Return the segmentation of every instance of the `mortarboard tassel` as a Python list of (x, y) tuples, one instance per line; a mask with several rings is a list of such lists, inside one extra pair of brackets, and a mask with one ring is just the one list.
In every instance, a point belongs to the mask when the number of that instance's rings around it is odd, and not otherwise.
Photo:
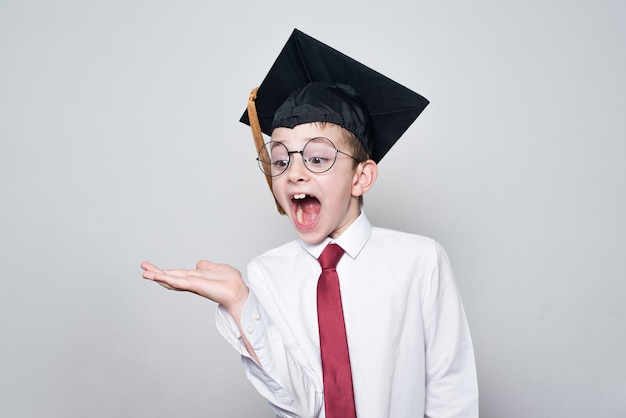
[[(255, 103), (257, 95), (258, 87), (255, 87), (250, 94), (247, 106), (248, 114), (251, 128), (256, 150), (259, 152), (264, 146), (264, 142), (260, 125), (256, 109), (256, 105)], [(276, 199), (275, 201), (278, 211), (281, 215), (285, 215), (285, 212)], [(267, 183), (272, 193), (272, 180), (271, 176), (265, 175)]]

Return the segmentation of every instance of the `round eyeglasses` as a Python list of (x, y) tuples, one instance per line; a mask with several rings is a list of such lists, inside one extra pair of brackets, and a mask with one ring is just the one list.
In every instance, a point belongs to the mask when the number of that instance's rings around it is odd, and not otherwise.
[(300, 151), (289, 151), (287, 147), (281, 142), (273, 141), (267, 142), (259, 151), (257, 160), (260, 168), (263, 173), (269, 176), (274, 177), (278, 176), (285, 172), (291, 163), (292, 154), (301, 154), (304, 165), (308, 170), (314, 173), (323, 173), (331, 169), (335, 162), (338, 154), (343, 154), (359, 162), (359, 160), (353, 156), (337, 149), (333, 143), (329, 139), (322, 137), (318, 137), (309, 140)]

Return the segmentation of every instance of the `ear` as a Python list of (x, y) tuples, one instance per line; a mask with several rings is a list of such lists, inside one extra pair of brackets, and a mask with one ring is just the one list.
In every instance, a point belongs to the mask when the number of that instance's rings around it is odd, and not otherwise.
[(354, 174), (352, 186), (352, 195), (356, 197), (364, 195), (374, 184), (377, 178), (378, 172), (378, 168), (376, 162), (370, 159), (364, 162), (359, 163)]

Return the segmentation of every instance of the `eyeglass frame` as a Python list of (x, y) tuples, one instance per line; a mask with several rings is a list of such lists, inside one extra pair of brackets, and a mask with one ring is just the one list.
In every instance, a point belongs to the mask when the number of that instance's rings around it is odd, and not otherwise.
[[(333, 141), (328, 138), (319, 136), (309, 139), (304, 145), (301, 150), (296, 150), (290, 151), (284, 143), (279, 141), (269, 141), (263, 144), (263, 147), (259, 149), (258, 156), (256, 159), (260, 169), (264, 175), (271, 177), (277, 177), (285, 173), (290, 168), (292, 161), (292, 154), (300, 154), (304, 166), (308, 171), (316, 174), (320, 174), (328, 172), (333, 167), (337, 160), (337, 154), (342, 154), (349, 157), (358, 163), (362, 162), (356, 157), (338, 149), (337, 148)], [(320, 140), (320, 139), (328, 141), (335, 150), (334, 160), (333, 161), (328, 168), (322, 171), (313, 171), (308, 165), (303, 153), (309, 143), (316, 140)], [(262, 161), (260, 155), (263, 150), (267, 151), (267, 147), (272, 143), (281, 144), (287, 151), (288, 163), (280, 173), (274, 175), (266, 173), (260, 164), (268, 164), (271, 168), (272, 164)]]

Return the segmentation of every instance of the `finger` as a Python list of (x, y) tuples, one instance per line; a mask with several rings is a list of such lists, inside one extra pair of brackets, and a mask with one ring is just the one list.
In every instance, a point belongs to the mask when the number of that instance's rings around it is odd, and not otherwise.
[(143, 278), (153, 281), (166, 288), (170, 290), (183, 290), (171, 285), (180, 280), (177, 278), (165, 275), (164, 273), (151, 271), (145, 271), (142, 275)]
[(199, 260), (196, 265), (196, 269), (201, 270), (210, 270), (216, 266), (216, 264), (205, 260)]
[(199, 273), (195, 270), (179, 269), (166, 269), (155, 272), (158, 273), (178, 278), (183, 278)]
[(142, 274), (143, 279), (154, 280), (154, 275), (159, 273), (152, 271), (144, 271)]
[(195, 286), (199, 278), (197, 277), (185, 275), (181, 276), (172, 275), (165, 273), (153, 273), (150, 279), (156, 282), (169, 289), (173, 290), (177, 290), (190, 291), (195, 292)]
[(193, 272), (193, 270), (181, 269), (161, 269), (148, 262), (144, 262), (141, 266), (144, 270), (155, 273), (168, 275), (178, 277), (184, 277)]
[(177, 289), (171, 286), (166, 283), (157, 282), (159, 285), (169, 290), (176, 291), (180, 291), (180, 289)]
[(171, 290), (186, 291), (198, 294), (219, 303), (227, 292), (227, 290), (220, 281), (208, 279), (202, 275), (197, 274), (194, 270), (188, 273), (190, 274), (180, 277), (174, 276), (167, 274), (156, 273), (152, 276), (152, 280)]
[[(178, 278), (184, 278), (187, 274), (187, 270), (161, 270), (153, 266), (152, 268), (146, 270), (142, 273), (142, 277), (150, 280), (157, 281), (163, 281), (167, 276), (171, 278), (166, 280)], [(155, 278), (158, 274), (160, 278)]]
[(157, 267), (151, 263), (149, 262), (144, 262), (141, 264), (141, 268), (144, 270), (158, 273), (162, 273), (162, 270)]

